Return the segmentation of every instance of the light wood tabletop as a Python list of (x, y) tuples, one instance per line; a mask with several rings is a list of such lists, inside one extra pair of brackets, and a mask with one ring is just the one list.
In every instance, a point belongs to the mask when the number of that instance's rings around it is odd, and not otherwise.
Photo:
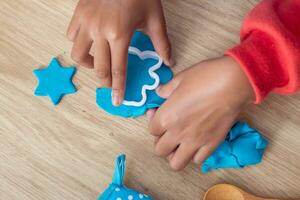
[[(153, 152), (153, 139), (148, 132), (146, 118), (124, 119), (106, 114), (98, 108), (95, 102), (95, 92), (98, 82), (93, 71), (80, 68), (76, 74), (74, 81), (79, 90), (76, 94), (65, 96), (59, 106), (53, 106), (48, 97), (35, 97), (33, 93), (37, 82), (31, 70), (48, 65), (52, 57), (58, 56), (63, 65), (68, 66), (76, 64), (70, 59), (71, 42), (67, 40), (65, 33), (76, 4), (76, 0), (0, 0), (0, 200), (95, 200), (111, 181), (116, 157), (121, 152), (127, 153), (126, 185), (149, 194), (159, 200), (194, 200), (201, 199), (205, 191), (211, 186), (218, 183), (231, 183), (257, 195), (281, 198), (294, 198), (300, 195), (300, 94), (287, 97), (272, 95), (262, 105), (249, 107), (242, 117), (261, 132), (270, 142), (262, 164), (240, 170), (218, 170), (205, 175), (200, 173), (199, 167), (191, 164), (182, 172), (172, 172), (164, 159), (156, 157)], [(174, 72), (178, 72), (201, 60), (219, 56), (239, 41), (239, 30), (244, 16), (259, 1), (255, 0), (168, 0), (163, 1), (170, 37), (177, 62)]]

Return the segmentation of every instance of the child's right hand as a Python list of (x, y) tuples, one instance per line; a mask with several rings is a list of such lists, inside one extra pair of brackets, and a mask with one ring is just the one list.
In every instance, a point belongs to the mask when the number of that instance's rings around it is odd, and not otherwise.
[[(171, 50), (167, 34), (163, 12), (160, 0), (152, 0), (148, 1), (138, 0), (81, 0), (79, 1), (68, 29), (67, 35), (70, 40), (74, 42), (72, 53), (72, 58), (81, 65), (87, 67), (95, 69), (96, 73), (100, 80), (101, 87), (112, 87), (113, 91), (113, 104), (117, 106), (123, 102), (126, 79), (126, 73), (128, 49), (133, 32), (138, 28), (150, 36), (154, 44), (155, 49), (167, 65), (172, 65)], [(94, 57), (89, 54), (92, 43), (94, 47)]]

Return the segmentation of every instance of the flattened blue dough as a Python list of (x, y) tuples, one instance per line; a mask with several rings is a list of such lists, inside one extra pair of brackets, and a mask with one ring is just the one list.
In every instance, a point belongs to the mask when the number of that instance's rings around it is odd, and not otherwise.
[(232, 128), (227, 136), (225, 140), (215, 151), (208, 159), (203, 162), (201, 170), (204, 173), (208, 173), (211, 169), (228, 168), (241, 168), (250, 165), (254, 165), (260, 163), (263, 157), (264, 152), (268, 144), (268, 143), (262, 136), (258, 131), (252, 128), (246, 123), (237, 122)]
[[(130, 101), (140, 101), (142, 97), (141, 90), (143, 85), (150, 85), (154, 83), (154, 79), (150, 77), (148, 72), (149, 68), (156, 64), (158, 61), (150, 58), (142, 60), (137, 56), (129, 53), (128, 57), (127, 78), (126, 85), (125, 100)], [(98, 88), (96, 92), (96, 101), (99, 107), (111, 114), (124, 117), (137, 117), (143, 115), (148, 109), (155, 108), (159, 107), (165, 100), (156, 94), (155, 90), (146, 90), (147, 98), (146, 103), (142, 106), (138, 107), (134, 106), (128, 106), (123, 104), (117, 107), (113, 106), (111, 96), (111, 88)], [(154, 48), (150, 38), (141, 32), (135, 32), (132, 39), (130, 46), (135, 47), (141, 51), (148, 51), (146, 50), (154, 51)], [(160, 78), (160, 84), (164, 84), (168, 82), (173, 78), (173, 74), (171, 70), (167, 66), (163, 64), (160, 68), (155, 71)]]
[(125, 154), (124, 156), (123, 154), (118, 156), (116, 163), (115, 171), (114, 173), (113, 180), (109, 187), (102, 193), (98, 199), (99, 200), (136, 200), (140, 199), (147, 200), (153, 200), (151, 197), (147, 195), (131, 189), (126, 187), (123, 183), (124, 174), (125, 172)]
[(38, 80), (39, 82), (34, 94), (37, 96), (49, 96), (54, 105), (57, 105), (60, 101), (63, 96), (67, 94), (75, 93), (77, 90), (76, 88), (72, 82), (72, 78), (76, 71), (76, 67), (68, 67), (66, 68), (61, 66), (59, 62), (56, 58), (53, 58), (51, 62), (47, 68), (39, 69), (34, 70), (33, 72)]

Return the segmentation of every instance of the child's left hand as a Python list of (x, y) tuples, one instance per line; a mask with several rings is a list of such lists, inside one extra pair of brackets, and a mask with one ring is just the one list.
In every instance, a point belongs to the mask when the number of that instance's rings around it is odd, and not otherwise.
[(197, 64), (190, 68), (180, 73), (169, 83), (157, 89), (157, 93), (168, 100), (155, 112), (152, 110), (147, 113), (150, 118), (150, 133), (158, 137), (155, 146), (155, 153), (160, 156), (168, 157), (171, 167), (175, 170), (181, 170), (192, 160), (199, 165), (212, 153), (225, 138), (229, 130), (235, 122), (239, 114), (245, 106), (254, 100), (254, 92), (247, 78), (244, 73), (232, 58), (228, 57), (222, 57), (217, 59), (205, 61)]

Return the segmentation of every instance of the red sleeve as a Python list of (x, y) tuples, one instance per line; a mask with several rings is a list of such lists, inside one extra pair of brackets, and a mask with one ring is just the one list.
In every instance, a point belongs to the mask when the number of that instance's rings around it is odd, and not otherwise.
[(253, 9), (247, 17), (241, 30), (241, 43), (237, 46), (227, 51), (225, 54), (234, 58), (240, 65), (249, 79), (256, 95), (256, 103), (260, 103), (269, 92), (274, 92), (282, 94), (290, 94), (300, 90), (300, 0), (264, 0)]

